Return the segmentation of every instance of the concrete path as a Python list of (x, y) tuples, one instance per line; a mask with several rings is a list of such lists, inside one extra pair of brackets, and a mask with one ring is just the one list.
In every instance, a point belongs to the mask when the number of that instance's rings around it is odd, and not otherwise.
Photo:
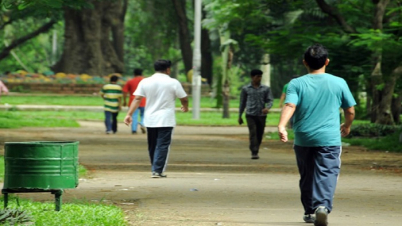
[[(259, 160), (251, 160), (248, 152), (247, 127), (180, 127), (175, 128), (168, 168), (166, 172), (168, 178), (150, 179), (150, 168), (147, 152), (146, 134), (131, 135), (125, 125), (119, 123), (119, 133), (112, 135), (105, 135), (102, 122), (80, 122), (82, 128), (27, 128), (15, 130), (0, 130), (0, 142), (11, 141), (44, 140), (79, 140), (79, 161), (91, 171), (91, 178), (81, 179), (77, 189), (66, 190), (63, 197), (65, 203), (79, 199), (85, 199), (92, 202), (112, 203), (121, 207), (125, 212), (130, 225), (195, 226), (223, 225), (228, 226), (252, 226), (256, 225), (281, 226), (313, 225), (302, 222), (303, 209), (299, 200), (298, 175), (291, 143), (283, 144), (277, 141), (265, 140), (262, 146)], [(347, 163), (343, 166), (334, 201), (334, 209), (329, 218), (330, 226), (365, 226), (372, 225), (395, 226), (402, 225), (402, 176), (397, 174), (368, 170), (360, 161), (370, 157), (369, 153), (362, 153), (357, 150), (345, 148), (344, 157)], [(51, 195), (21, 194), (22, 197), (53, 201)], [(397, 164), (401, 164), (399, 155), (390, 154), (380, 158), (395, 160)], [(275, 128), (267, 128), (267, 131), (275, 131)], [(350, 160), (356, 154), (357, 158)]]

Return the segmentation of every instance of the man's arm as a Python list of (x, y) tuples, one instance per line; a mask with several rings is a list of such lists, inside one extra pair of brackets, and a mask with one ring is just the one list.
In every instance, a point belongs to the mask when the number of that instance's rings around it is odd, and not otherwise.
[(286, 95), (286, 93), (282, 93), (281, 97), (280, 98), (279, 107), (282, 108), (283, 107), (283, 103), (285, 99)]
[(130, 125), (132, 122), (132, 115), (137, 108), (138, 108), (143, 97), (138, 95), (136, 95), (130, 106), (130, 107), (124, 120), (124, 122), (126, 125)]
[(180, 98), (181, 104), (182, 104), (181, 108), (182, 112), (188, 112), (188, 98), (187, 96), (183, 98)]
[(342, 137), (349, 135), (351, 126), (353, 121), (355, 117), (355, 111), (354, 106), (351, 107), (343, 109), (344, 113), (345, 121), (345, 123), (341, 124), (341, 133)]
[(270, 88), (268, 86), (268, 88), (265, 101), (266, 105), (266, 106), (262, 111), (263, 114), (268, 114), (269, 110), (273, 105), (273, 101), (274, 99)]
[(127, 102), (126, 101), (128, 92), (127, 94), (127, 92), (123, 92), (123, 106), (127, 106)]
[(239, 125), (243, 124), (243, 122), (242, 115), (246, 107), (247, 98), (247, 94), (244, 88), (243, 88), (240, 95), (240, 101), (239, 110), (239, 114), (238, 121)]
[(282, 110), (279, 124), (278, 125), (278, 131), (280, 138), (282, 142), (287, 142), (288, 140), (288, 136), (286, 128), (286, 126), (288, 122), (294, 113), (296, 108), (296, 105), (291, 103), (286, 103)]

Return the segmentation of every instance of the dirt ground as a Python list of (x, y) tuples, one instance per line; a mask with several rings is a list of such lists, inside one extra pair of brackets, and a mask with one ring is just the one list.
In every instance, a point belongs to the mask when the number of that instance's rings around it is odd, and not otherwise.
[[(291, 143), (284, 144), (278, 141), (267, 140), (263, 142), (259, 160), (251, 160), (248, 148), (247, 127), (187, 127), (179, 126), (175, 128), (167, 172), (168, 178), (150, 179), (150, 165), (147, 153), (146, 135), (142, 134), (132, 135), (125, 125), (119, 123), (119, 133), (112, 135), (105, 135), (103, 123), (83, 121), (80, 128), (42, 128), (0, 129), (0, 149), (3, 153), (4, 142), (35, 141), (79, 141), (79, 162), (90, 170), (90, 177), (81, 179), (78, 188), (66, 190), (63, 196), (63, 203), (80, 199), (85, 199), (94, 202), (114, 203), (125, 211), (129, 225), (178, 225), (182, 226), (203, 225), (266, 225), (283, 226), (306, 225), (302, 220), (303, 209), (299, 200), (298, 175)], [(331, 226), (355, 226), (380, 225), (393, 226), (402, 225), (402, 154), (368, 151), (363, 148), (347, 146), (343, 148), (341, 174), (336, 192), (333, 211), (328, 218)], [(39, 201), (53, 201), (53, 196), (48, 193), (24, 193), (19, 196)], [(266, 127), (266, 131), (275, 131), (275, 128)]]

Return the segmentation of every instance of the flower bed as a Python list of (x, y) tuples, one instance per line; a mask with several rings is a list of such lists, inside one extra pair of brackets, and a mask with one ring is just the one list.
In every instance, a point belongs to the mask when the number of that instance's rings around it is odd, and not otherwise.
[[(103, 85), (109, 83), (111, 75), (116, 75), (120, 77), (118, 84), (123, 86), (126, 82), (128, 80), (132, 78), (131, 76), (123, 76), (117, 73), (104, 76), (92, 76), (85, 74), (75, 75), (77, 74), (71, 74), (46, 72), (41, 74), (37, 73), (30, 73), (23, 71), (19, 71), (14, 73), (9, 73), (0, 77), (0, 80), (2, 80), (8, 88), (10, 92), (37, 93), (46, 93), (69, 94), (97, 94), (101, 89)], [(201, 86), (201, 96), (209, 96), (210, 88), (206, 83)], [(187, 83), (181, 83), (187, 94), (191, 95), (191, 84)]]

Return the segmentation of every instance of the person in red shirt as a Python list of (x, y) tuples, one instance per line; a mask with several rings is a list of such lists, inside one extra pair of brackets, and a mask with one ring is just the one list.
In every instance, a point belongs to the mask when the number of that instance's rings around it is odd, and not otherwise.
[[(133, 78), (126, 82), (126, 83), (123, 88), (123, 106), (128, 106), (130, 106), (135, 96), (133, 95), (138, 86), (138, 85), (142, 79), (144, 79), (141, 69), (135, 69), (134, 72), (134, 78)], [(142, 133), (146, 133), (146, 130), (144, 124), (144, 111), (146, 102), (145, 98), (143, 98), (137, 110), (133, 112), (132, 119), (133, 120), (131, 125), (132, 129), (132, 134), (136, 134), (137, 132), (137, 126), (139, 123)], [(127, 97), (127, 93), (130, 97), (129, 100), (128, 105), (126, 101)], [(140, 113), (140, 120), (138, 124), (138, 121), (138, 113)]]

